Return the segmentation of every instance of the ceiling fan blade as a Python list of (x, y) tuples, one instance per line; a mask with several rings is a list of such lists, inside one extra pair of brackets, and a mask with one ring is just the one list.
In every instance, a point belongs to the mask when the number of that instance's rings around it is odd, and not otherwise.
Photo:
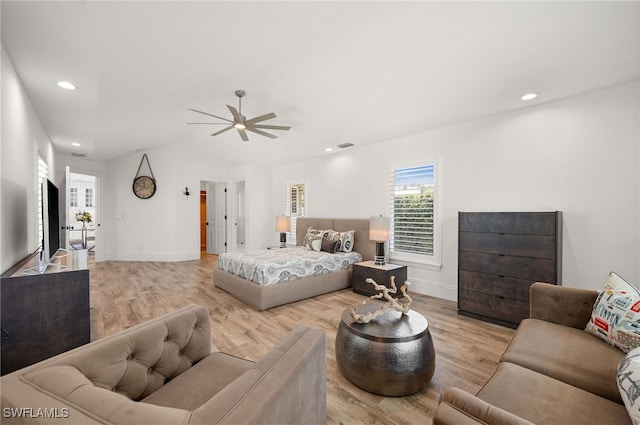
[(198, 124), (207, 125), (230, 125), (227, 123), (213, 123), (195, 122), (188, 122), (185, 124), (192, 125), (200, 125)]
[(212, 134), (211, 135), (211, 136), (215, 136), (220, 134), (233, 128), (235, 127), (232, 125), (229, 126), (219, 131)]
[(243, 141), (249, 141), (248, 135), (247, 134), (245, 130), (246, 129), (243, 129), (237, 128), (238, 132), (240, 135)]
[(250, 125), (270, 119), (275, 118), (276, 116), (274, 112), (266, 114), (250, 119), (251, 120), (246, 120), (246, 124)]
[(265, 132), (260, 130), (253, 127), (247, 127), (247, 130), (264, 136), (269, 138), (274, 139), (278, 138), (278, 136), (271, 134)]
[(228, 105), (227, 106), (228, 108), (232, 114), (236, 123), (244, 123), (245, 121), (241, 114), (239, 113), (237, 109), (232, 106)]
[(253, 125), (252, 128), (266, 129), (281, 130), (287, 130), (291, 129), (291, 126), (272, 125), (268, 125), (258, 124), (257, 125)]
[(189, 108), (188, 110), (202, 114), (217, 118), (231, 123), (234, 122), (226, 118), (221, 117), (205, 112)]

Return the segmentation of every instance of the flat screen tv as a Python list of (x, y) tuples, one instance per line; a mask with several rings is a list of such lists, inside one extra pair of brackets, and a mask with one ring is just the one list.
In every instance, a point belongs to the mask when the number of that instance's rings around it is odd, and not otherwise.
[(42, 262), (49, 262), (56, 252), (60, 247), (60, 232), (59, 209), (59, 190), (48, 178), (42, 185), (42, 207), (43, 229), (43, 236), (41, 256)]

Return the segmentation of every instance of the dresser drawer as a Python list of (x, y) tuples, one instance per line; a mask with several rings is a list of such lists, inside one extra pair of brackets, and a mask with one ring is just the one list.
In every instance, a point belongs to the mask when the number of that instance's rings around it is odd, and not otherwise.
[(488, 295), (470, 291), (459, 290), (458, 295), (458, 306), (460, 314), (469, 313), (514, 324), (517, 326), (521, 320), (529, 317), (529, 303), (496, 296)]
[(556, 235), (560, 213), (554, 212), (521, 212), (469, 213), (459, 212), (459, 231), (474, 232), (499, 233), (527, 234), (538, 235)]
[(498, 233), (459, 232), (459, 251), (466, 251), (529, 257), (544, 258), (555, 260), (556, 255), (556, 244), (555, 237), (543, 235), (526, 235)]
[(483, 294), (502, 297), (529, 303), (529, 297), (530, 287), (533, 282), (532, 280), (528, 280), (490, 274), (465, 271), (460, 270), (459, 275), (458, 286), (460, 290), (465, 290)]
[(550, 283), (556, 283), (556, 272), (554, 260), (529, 257), (522, 257), (503, 255), (469, 252), (459, 252), (459, 270), (478, 272), (535, 281), (540, 281)]

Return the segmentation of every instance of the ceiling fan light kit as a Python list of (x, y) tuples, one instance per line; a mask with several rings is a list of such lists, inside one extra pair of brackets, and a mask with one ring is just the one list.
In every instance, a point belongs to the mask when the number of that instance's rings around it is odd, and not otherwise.
[(271, 112), (248, 120), (242, 113), (242, 99), (247, 93), (243, 90), (236, 90), (235, 94), (238, 98), (239, 105), (237, 109), (231, 105), (226, 105), (232, 115), (233, 120), (194, 109), (188, 109), (191, 111), (219, 119), (225, 121), (225, 123), (186, 123), (189, 124), (202, 124), (225, 125), (228, 126), (210, 135), (216, 136), (229, 130), (235, 128), (243, 141), (249, 141), (247, 131), (251, 132), (273, 139), (279, 137), (263, 130), (290, 130), (290, 126), (275, 125), (261, 124), (262, 122), (276, 117), (275, 113)]

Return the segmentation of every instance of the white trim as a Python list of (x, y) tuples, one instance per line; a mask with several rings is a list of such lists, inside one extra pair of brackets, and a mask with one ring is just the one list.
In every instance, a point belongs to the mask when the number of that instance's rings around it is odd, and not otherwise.
[(445, 299), (452, 301), (457, 301), (457, 287), (453, 287), (442, 283), (412, 278), (408, 278), (410, 285), (408, 289), (409, 294), (414, 293)]

